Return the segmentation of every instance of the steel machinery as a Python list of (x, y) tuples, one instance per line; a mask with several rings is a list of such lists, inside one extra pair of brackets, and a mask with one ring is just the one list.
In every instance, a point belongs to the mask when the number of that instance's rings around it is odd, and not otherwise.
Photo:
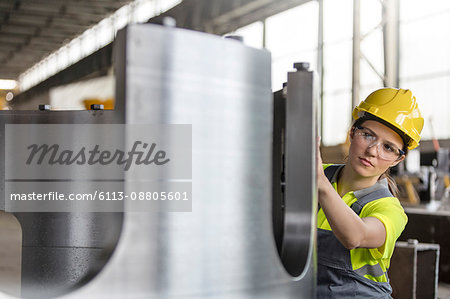
[[(140, 212), (127, 209), (128, 201), (120, 213), (95, 213), (77, 212), (55, 213), (16, 213), (22, 226), (24, 238), (22, 295), (26, 297), (103, 298), (315, 298), (315, 215), (317, 199), (315, 192), (315, 126), (314, 77), (305, 64), (296, 65), (297, 70), (290, 72), (284, 90), (271, 94), (271, 59), (268, 51), (247, 47), (240, 42), (202, 33), (164, 26), (143, 24), (129, 26), (119, 32), (115, 44), (116, 106), (115, 111), (1, 111), (2, 123), (52, 123), (190, 124), (191, 128), (192, 169), (190, 175), (180, 180), (192, 187), (191, 212)], [(136, 181), (151, 180), (145, 173), (128, 172), (119, 180), (125, 191), (132, 191)], [(178, 182), (169, 171), (162, 180)]]

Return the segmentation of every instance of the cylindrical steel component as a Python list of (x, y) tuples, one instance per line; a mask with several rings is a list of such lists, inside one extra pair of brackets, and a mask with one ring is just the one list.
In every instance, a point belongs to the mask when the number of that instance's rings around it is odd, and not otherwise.
[[(103, 267), (111, 255), (118, 241), (122, 225), (123, 213), (60, 212), (56, 213), (40, 212), (18, 212), (14, 214), (22, 227), (22, 290), (21, 295), (25, 298), (48, 298), (67, 293), (83, 285), (98, 273)], [(12, 110), (0, 112), (0, 134), (5, 137), (5, 124), (53, 124), (82, 123), (86, 124), (103, 123), (118, 123), (123, 122), (123, 110), (106, 111), (101, 115), (96, 115), (88, 111), (54, 111), (50, 113), (43, 113), (39, 111), (16, 111)], [(4, 178), (15, 165), (5, 161), (5, 146), (1, 146), (0, 151), (0, 164), (4, 172), (2, 172), (1, 189), (5, 191), (5, 184), (12, 181)], [(5, 210), (5, 199), (3, 196), (0, 201), (0, 208)], [(49, 133), (36, 129), (35, 133), (44, 136)], [(40, 177), (37, 172), (34, 177)], [(57, 179), (54, 184), (59, 184)], [(52, 182), (46, 181), (47, 185)], [(20, 180), (24, 178), (16, 177)]]
[[(24, 233), (23, 288), (25, 297), (48, 297), (69, 292), (64, 298), (271, 298), (315, 298), (314, 230), (315, 220), (313, 210), (313, 167), (311, 161), (313, 122), (311, 96), (312, 83), (309, 71), (299, 71), (289, 76), (287, 100), (294, 100), (287, 117), (286, 129), (306, 130), (301, 134), (287, 133), (286, 152), (295, 161), (294, 168), (285, 168), (287, 200), (281, 227), (283, 245), (279, 255), (274, 237), (272, 185), (273, 99), (271, 90), (270, 55), (267, 51), (246, 47), (241, 43), (202, 33), (156, 25), (132, 25), (119, 32), (116, 44), (116, 111), (89, 111), (16, 114), (6, 110), (1, 119), (5, 123), (117, 123), (121, 121), (127, 124), (191, 124), (192, 175), (181, 180), (192, 185), (192, 210), (188, 212), (159, 213), (129, 212), (130, 202), (125, 202), (125, 214), (117, 213), (17, 213)], [(148, 174), (136, 173), (131, 169), (124, 178), (124, 192), (133, 192), (137, 182), (150, 182), (155, 179)], [(307, 143), (298, 156), (293, 154), (299, 137)], [(292, 112), (301, 110), (309, 117), (296, 119)], [(175, 183), (168, 172), (159, 181)], [(119, 244), (105, 266), (117, 240)], [(295, 186), (296, 176), (303, 183)], [(168, 145), (176, 141), (167, 136)]]
[[(125, 213), (123, 232), (115, 253), (104, 270), (91, 283), (66, 298), (174, 298), (178, 296), (185, 298), (315, 298), (314, 264), (311, 257), (314, 239), (311, 234), (311, 205), (294, 216), (308, 228), (295, 237), (306, 239), (308, 245), (299, 252), (302, 277), (294, 277), (287, 273), (279, 257), (274, 240), (272, 220), (272, 174), (271, 161), (273, 105), (270, 78), (270, 54), (266, 51), (249, 48), (239, 43), (196, 32), (151, 25), (132, 25), (118, 34), (116, 53), (117, 97), (126, 99), (126, 122), (134, 124), (192, 124), (192, 179), (187, 181), (192, 183), (192, 212), (176, 213)], [(133, 191), (133, 180), (151, 180), (151, 177), (134, 177), (132, 172), (127, 178), (125, 190)], [(298, 199), (311, 202), (312, 198), (302, 198)]]

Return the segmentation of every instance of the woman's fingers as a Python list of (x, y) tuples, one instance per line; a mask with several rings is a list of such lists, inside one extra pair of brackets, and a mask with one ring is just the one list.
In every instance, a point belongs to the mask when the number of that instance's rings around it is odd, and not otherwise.
[(316, 177), (319, 189), (320, 189), (327, 180), (324, 173), (323, 168), (321, 155), (320, 150), (320, 140), (321, 140), (320, 136), (317, 136), (316, 157)]
[(320, 145), (321, 137), (319, 136), (317, 136), (316, 141), (316, 160), (319, 167), (319, 162), (321, 167), (322, 161), (320, 150)]

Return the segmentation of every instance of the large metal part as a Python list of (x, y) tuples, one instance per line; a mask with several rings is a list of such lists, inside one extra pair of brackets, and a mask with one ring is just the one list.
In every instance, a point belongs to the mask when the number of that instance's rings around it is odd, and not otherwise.
[[(289, 115), (286, 119), (286, 153), (287, 173), (286, 200), (281, 221), (273, 223), (272, 212), (279, 209), (272, 206), (272, 187), (280, 189), (280, 182), (272, 184), (273, 100), (271, 89), (271, 60), (268, 52), (247, 47), (237, 41), (192, 31), (147, 24), (130, 26), (118, 33), (115, 51), (117, 101), (124, 104), (125, 124), (192, 124), (192, 180), (186, 180), (192, 183), (192, 212), (155, 213), (127, 211), (127, 201), (123, 218), (122, 230), (116, 248), (103, 269), (85, 285), (68, 294), (64, 298), (283, 298), (315, 298), (315, 250), (314, 143), (314, 106), (312, 102), (312, 73), (307, 71), (292, 72), (289, 76), (288, 89)], [(131, 172), (124, 179), (125, 192), (133, 191), (134, 181), (150, 181), (152, 177), (147, 177)], [(276, 236), (282, 242), (279, 256), (274, 236), (281, 230), (282, 236)], [(105, 234), (110, 228), (98, 226)], [(299, 145), (299, 153), (295, 153), (295, 145)], [(117, 235), (121, 230), (114, 224)]]
[[(67, 298), (171, 298), (179, 296), (188, 298), (314, 298), (314, 265), (312, 255), (314, 242), (309, 230), (295, 237), (308, 239), (310, 247), (300, 253), (307, 263), (301, 264), (303, 275), (296, 278), (288, 274), (281, 262), (275, 245), (272, 226), (271, 188), (272, 96), (270, 89), (270, 53), (246, 47), (237, 42), (195, 32), (149, 25), (130, 26), (119, 34), (116, 48), (118, 68), (117, 94), (126, 98), (126, 123), (139, 123), (192, 124), (192, 213), (125, 213), (123, 230), (117, 249), (105, 269), (90, 283)], [(298, 219), (310, 229), (314, 222), (310, 205)], [(298, 197), (300, 201), (311, 202), (311, 198)]]
[[(20, 223), (23, 236), (22, 247), (22, 297), (29, 298), (48, 298), (52, 296), (61, 295), (82, 285), (101, 270), (112, 253), (120, 234), (122, 222), (123, 213), (93, 213), (71, 212), (58, 213), (38, 212), (21, 212), (14, 214)], [(114, 123), (123, 122), (123, 105), (118, 103), (116, 111), (0, 111), (0, 135), (5, 141), (5, 124), (50, 124), (85, 123), (89, 124)], [(3, 170), (1, 174), (1, 190), (5, 193), (5, 174), (6, 170), (4, 145), (0, 149), (0, 161)], [(2, 198), (1, 209), (5, 208), (4, 196)], [(38, 132), (44, 136), (48, 132)]]
[(294, 63), (297, 71), (288, 73), (288, 81), (283, 90), (275, 93), (274, 98), (273, 185), (273, 212), (274, 234), (278, 252), (287, 271), (293, 276), (302, 275), (305, 267), (310, 261), (315, 231), (315, 226), (310, 224), (315, 222), (316, 193), (315, 180), (315, 138), (316, 134), (315, 119), (316, 111), (315, 107), (316, 95), (314, 72), (308, 70), (309, 63)]

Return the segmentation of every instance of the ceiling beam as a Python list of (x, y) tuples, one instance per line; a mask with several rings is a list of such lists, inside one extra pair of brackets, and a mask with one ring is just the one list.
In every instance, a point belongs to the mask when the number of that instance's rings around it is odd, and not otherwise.
[[(214, 0), (210, 0), (206, 2), (202, 0), (184, 0), (178, 5), (160, 15), (150, 19), (149, 22), (160, 23), (165, 16), (169, 16), (175, 18), (178, 27), (197, 30), (222, 35), (257, 21), (262, 20), (270, 16), (288, 9), (310, 1), (312, 0), (237, 0), (232, 1)], [(201, 8), (205, 13), (200, 22), (192, 17), (193, 11), (202, 5), (207, 7)]]
[(223, 22), (219, 25), (213, 27), (214, 33), (221, 35), (234, 31), (242, 27), (258, 21), (262, 21), (268, 17), (305, 3), (311, 0), (285, 0), (283, 1), (273, 1), (267, 5), (261, 7), (244, 15), (240, 16), (230, 16), (231, 18), (227, 22)]

